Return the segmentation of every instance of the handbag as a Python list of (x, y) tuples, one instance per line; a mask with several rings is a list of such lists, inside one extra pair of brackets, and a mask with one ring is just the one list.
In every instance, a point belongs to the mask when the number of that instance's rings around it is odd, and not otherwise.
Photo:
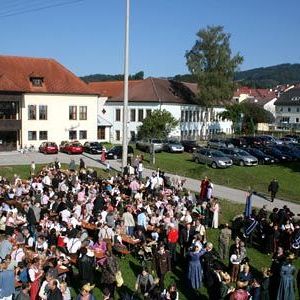
[(121, 271), (117, 271), (116, 276), (115, 274), (116, 283), (117, 287), (121, 287), (122, 286), (124, 282)]

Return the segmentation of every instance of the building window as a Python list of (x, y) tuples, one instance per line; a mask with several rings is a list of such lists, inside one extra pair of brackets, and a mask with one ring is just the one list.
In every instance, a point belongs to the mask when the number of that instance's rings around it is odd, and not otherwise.
[(47, 140), (48, 138), (48, 132), (46, 131), (39, 131), (39, 140)]
[(121, 138), (120, 137), (120, 130), (116, 130), (115, 133), (117, 142), (118, 140), (119, 142)]
[(47, 120), (47, 106), (45, 105), (40, 105), (39, 108), (39, 120)]
[(196, 122), (196, 111), (194, 111), (193, 114), (193, 122)]
[(69, 139), (72, 140), (76, 140), (77, 138), (77, 131), (71, 130), (69, 132)]
[(299, 123), (299, 118), (297, 116), (296, 121), (296, 123)]
[(199, 118), (200, 112), (198, 110), (196, 114), (197, 122), (201, 121), (200, 120), (200, 116)]
[(290, 119), (290, 117), (282, 117), (281, 122), (284, 123), (289, 123)]
[(87, 139), (87, 131), (85, 130), (80, 130), (79, 133), (79, 139)]
[(130, 112), (130, 120), (131, 122), (135, 122), (136, 120), (136, 110), (135, 109), (131, 109)]
[(36, 120), (36, 105), (28, 105), (28, 120)]
[(298, 113), (300, 110), (298, 107), (296, 110)]
[(30, 79), (32, 86), (37, 87), (42, 87), (43, 85), (43, 78), (41, 77), (31, 77)]
[(101, 140), (105, 140), (105, 127), (103, 126), (98, 126), (97, 137), (97, 138)]
[(120, 109), (116, 109), (115, 113), (116, 111), (116, 116), (115, 121), (121, 121), (121, 110)]
[(79, 120), (87, 120), (87, 106), (80, 106), (79, 109)]
[(143, 121), (144, 117), (143, 109), (139, 109), (138, 112), (138, 121), (141, 122)]
[(291, 112), (291, 108), (289, 106), (288, 108), (288, 112)]
[(35, 131), (28, 131), (28, 140), (30, 141), (37, 140), (37, 132)]
[(185, 122), (188, 122), (188, 111), (185, 111)]
[(189, 122), (192, 122), (192, 111), (189, 111)]
[(69, 120), (77, 120), (77, 106), (69, 106)]
[(184, 111), (181, 111), (181, 122), (184, 122)]
[(146, 117), (149, 117), (151, 114), (151, 109), (146, 109)]

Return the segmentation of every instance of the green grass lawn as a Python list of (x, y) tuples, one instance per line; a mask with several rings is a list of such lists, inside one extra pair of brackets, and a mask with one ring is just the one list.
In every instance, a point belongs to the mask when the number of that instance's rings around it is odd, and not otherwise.
[(151, 168), (159, 168), (167, 172), (197, 179), (201, 179), (205, 176), (211, 178), (214, 183), (244, 190), (247, 190), (249, 186), (256, 191), (263, 193), (268, 193), (267, 189), (270, 181), (275, 177), (278, 179), (280, 187), (277, 196), (282, 199), (300, 203), (300, 162), (287, 163), (283, 165), (261, 165), (254, 167), (243, 167), (235, 166), (225, 169), (213, 169), (210, 167), (202, 164), (198, 164), (192, 161), (192, 154), (186, 153), (168, 153), (164, 152), (155, 154), (156, 160), (155, 166), (150, 163), (151, 159), (149, 153), (146, 153), (136, 150), (136, 153), (143, 154), (145, 161), (145, 166)]
[[(175, 155), (163, 153), (157, 155), (157, 165), (161, 168), (176, 173), (183, 169), (186, 164), (193, 170), (194, 178), (200, 178), (206, 174), (213, 178), (215, 182), (222, 176), (216, 172), (220, 172), (226, 179), (225, 172), (239, 172), (241, 173), (232, 173), (242, 176), (242, 172), (252, 172), (265, 169), (265, 167), (251, 168), (234, 168), (227, 170), (216, 170), (208, 169), (204, 166), (198, 165), (187, 160), (190, 155), (184, 154)], [(176, 282), (180, 295), (179, 300), (197, 299), (208, 299), (206, 289), (202, 288), (197, 291), (197, 295), (188, 287), (185, 278), (185, 262), (179, 262), (173, 269), (171, 273), (167, 274), (165, 281), (166, 286), (173, 282)], [(119, 259), (119, 262), (124, 280), (124, 287), (133, 292), (135, 283), (137, 276), (142, 269), (140, 262), (131, 255), (127, 255)], [(220, 201), (220, 216), (219, 220), (221, 225), (229, 221), (236, 215), (243, 212), (244, 205), (230, 202), (222, 199)], [(260, 270), (262, 266), (270, 266), (271, 262), (271, 257), (260, 252), (254, 248), (248, 248), (247, 250), (252, 270), (255, 273)], [(12, 178), (14, 174), (18, 174), (23, 178), (29, 177), (29, 166), (8, 166), (0, 168), (0, 175), (8, 178)], [(207, 235), (209, 240), (214, 244), (215, 249), (218, 249), (218, 245), (219, 229), (208, 229)], [(99, 287), (99, 283), (101, 274), (97, 274), (96, 279), (96, 287), (94, 290), (94, 294), (97, 300), (103, 299), (102, 293)], [(72, 283), (72, 295), (74, 296), (78, 293), (79, 289), (77, 282)], [(244, 176), (244, 179), (236, 178), (236, 182), (244, 183), (242, 182), (250, 182)], [(105, 171), (96, 168), (98, 175), (106, 176)], [(269, 170), (274, 170), (274, 167), (279, 172), (280, 169), (289, 169), (286, 167), (274, 166)], [(300, 261), (299, 258), (295, 263), (296, 268), (300, 269)], [(42, 165), (37, 165), (37, 169), (42, 168)], [(197, 172), (202, 172), (198, 177), (196, 177)], [(251, 180), (255, 181), (254, 174)], [(282, 184), (280, 177), (278, 176), (279, 181)], [(272, 177), (272, 172), (269, 172), (270, 176)], [(168, 164), (170, 169), (166, 169)], [(67, 164), (62, 166), (66, 168)], [(291, 173), (286, 170), (287, 174)], [(296, 185), (292, 183), (290, 186)], [(227, 261), (223, 262), (227, 265)], [(181, 174), (188, 176), (188, 174)], [(267, 175), (262, 172), (262, 174)], [(296, 186), (295, 188), (300, 188)]]

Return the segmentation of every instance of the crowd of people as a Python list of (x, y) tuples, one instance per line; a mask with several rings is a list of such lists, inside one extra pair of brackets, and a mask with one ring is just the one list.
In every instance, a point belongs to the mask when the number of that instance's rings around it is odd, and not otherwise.
[[(174, 282), (166, 286), (165, 275), (181, 266), (185, 274), (180, 280), (186, 280), (189, 288), (199, 297), (197, 290), (202, 286), (206, 288), (209, 299), (267, 299), (290, 300), (295, 298), (295, 268), (292, 261), (299, 256), (300, 240), (299, 224), (294, 221), (293, 214), (286, 206), (269, 214), (265, 208), (236, 216), (230, 224), (219, 225), (220, 202), (213, 194), (213, 183), (208, 177), (201, 181), (199, 198), (183, 188), (184, 182), (179, 176), (171, 180), (159, 170), (144, 179), (142, 162), (137, 157), (131, 166), (125, 168), (123, 174), (108, 175), (106, 179), (98, 176), (96, 171), (86, 167), (82, 159), (78, 168), (72, 161), (67, 170), (63, 170), (58, 160), (37, 172), (34, 162), (30, 168), (30, 178), (25, 180), (16, 175), (11, 182), (1, 176), (0, 181), (1, 210), (0, 215), (0, 299), (33, 300), (71, 300), (71, 287), (75, 288), (77, 300), (96, 300), (93, 291), (95, 286), (101, 287), (104, 299), (131, 299), (140, 297), (144, 299), (179, 299), (179, 291)], [(132, 294), (124, 288), (127, 279), (125, 271), (121, 272), (119, 256), (133, 255), (141, 263)], [(260, 271), (252, 269), (251, 259), (246, 252), (249, 246), (258, 247), (273, 258), (271, 266), (267, 266)], [(208, 228), (218, 229), (219, 241), (213, 246), (207, 235)]]

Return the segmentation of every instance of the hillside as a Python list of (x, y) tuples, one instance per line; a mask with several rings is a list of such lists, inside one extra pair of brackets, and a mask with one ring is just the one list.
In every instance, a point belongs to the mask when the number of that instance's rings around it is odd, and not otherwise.
[(237, 72), (234, 80), (241, 81), (241, 85), (246, 85), (255, 87), (268, 88), (273, 87), (280, 84), (292, 84), (300, 82), (300, 64), (282, 64), (278, 65), (267, 67), (258, 68), (245, 71)]

